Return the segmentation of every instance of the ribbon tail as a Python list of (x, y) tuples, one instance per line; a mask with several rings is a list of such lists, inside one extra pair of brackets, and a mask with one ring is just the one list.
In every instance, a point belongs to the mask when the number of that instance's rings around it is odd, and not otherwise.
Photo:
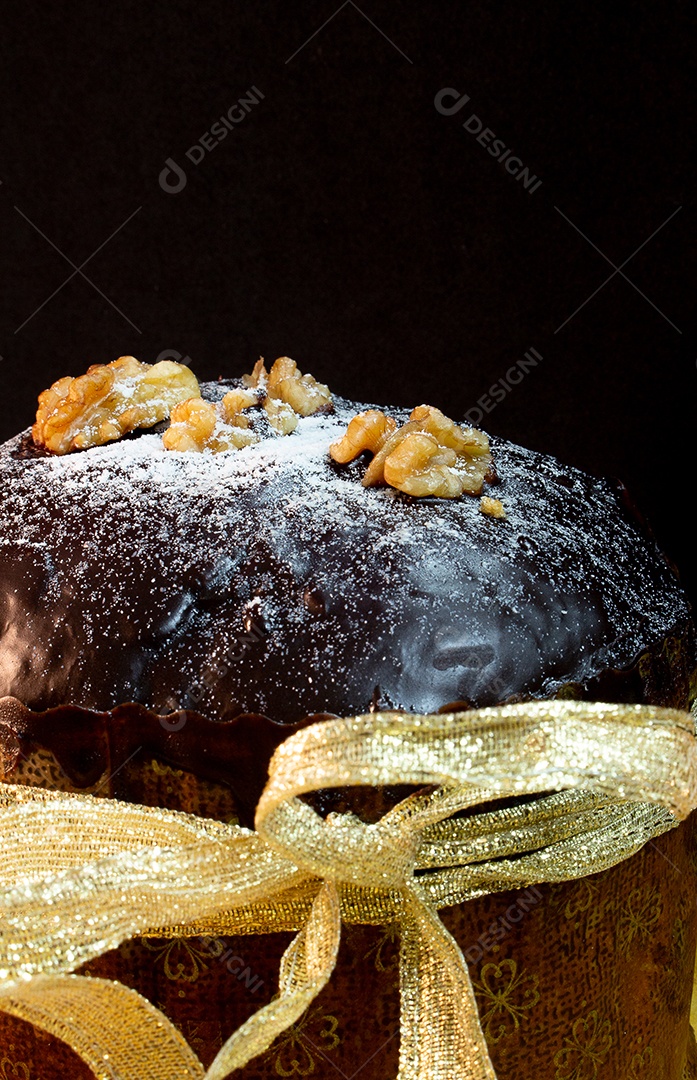
[(266, 1050), (276, 1037), (297, 1021), (330, 979), (335, 966), (339, 947), (341, 922), (339, 897), (336, 886), (331, 883), (325, 883), (315, 899), (308, 921), (285, 952), (281, 960), (279, 980), (279, 995), (245, 1022), (226, 1043), (216, 1057), (205, 1076), (205, 1080), (221, 1080)]
[(451, 1080), (456, 1077), (466, 1080), (497, 1080), (479, 1020), (477, 1004), (465, 960), (459, 947), (430, 906), (422, 902), (412, 891), (407, 889), (401, 923), (400, 986), (401, 1011), (399, 1080)]
[[(233, 835), (221, 840), (200, 839), (179, 847), (175, 833), (171, 849), (157, 845), (122, 851), (98, 860), (51, 874), (47, 870), (51, 856), (51, 813), (44, 814), (44, 840), (30, 834), (21, 864), (28, 872), (28, 882), (0, 891), (0, 979), (17, 983), (35, 975), (67, 973), (136, 935), (174, 924), (184, 927), (213, 919), (219, 914), (265, 901), (267, 923), (273, 918), (270, 901), (307, 877), (281, 854), (271, 851), (257, 835)], [(99, 825), (90, 812), (76, 817), (72, 827), (98, 831)], [(33, 866), (41, 866), (44, 878), (33, 876)], [(0, 812), (0, 834), (4, 837), (3, 818)]]
[(39, 976), (0, 994), (0, 1010), (28, 1022), (63, 1041), (91, 1068), (98, 1080), (200, 1080), (204, 1078), (204, 1067), (168, 1018), (136, 992), (112, 981), (73, 975)]

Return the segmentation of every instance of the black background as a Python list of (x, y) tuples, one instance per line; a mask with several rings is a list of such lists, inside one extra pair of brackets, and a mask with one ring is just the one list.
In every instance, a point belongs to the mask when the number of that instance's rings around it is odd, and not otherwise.
[[(625, 16), (588, 5), (362, 3), (176, 2), (165, 4), (55, 5), (18, 10), (2, 27), (0, 170), (0, 373), (2, 381), (1, 439), (32, 422), (37, 393), (57, 378), (128, 353), (151, 362), (164, 350), (183, 356), (201, 379), (247, 372), (258, 356), (290, 355), (339, 394), (379, 403), (434, 404), (459, 419), (533, 346), (544, 359), (483, 420), (485, 428), (598, 474), (618, 475), (626, 482), (695, 596), (688, 508), (694, 496), (693, 418), (697, 372), (693, 306), (695, 205), (689, 151), (693, 128), (694, 18), (687, 3), (634, 4)], [(474, 112), (543, 182), (529, 193), (461, 125)], [(252, 86), (265, 96), (195, 167), (185, 154)], [(471, 96), (461, 112), (445, 117), (434, 108), (434, 95), (446, 86)], [(178, 194), (166, 193), (157, 180), (169, 157), (186, 169), (187, 183)]]

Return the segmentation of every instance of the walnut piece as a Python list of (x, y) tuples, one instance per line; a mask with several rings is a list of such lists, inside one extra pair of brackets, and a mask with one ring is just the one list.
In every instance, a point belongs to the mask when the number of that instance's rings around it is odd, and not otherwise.
[(502, 519), (506, 519), (506, 511), (501, 501), (487, 496), (483, 496), (480, 501), (480, 511), (484, 514), (493, 518)]
[(223, 414), (228, 422), (239, 427), (249, 427), (249, 419), (242, 415), (243, 411), (258, 404), (258, 396), (254, 391), (249, 389), (238, 388), (230, 391), (225, 395), (221, 402)]
[(362, 453), (367, 450), (375, 454), (379, 452), (390, 435), (395, 431), (397, 426), (396, 421), (379, 410), (366, 410), (353, 417), (349, 424), (345, 435), (330, 446), (330, 454), (333, 460), (342, 465), (352, 461)]
[(384, 442), (367, 469), (363, 482), (366, 487), (390, 482), (385, 475), (385, 465), (389, 457), (411, 433), (422, 432), (430, 434), (441, 448), (455, 450), (455, 457), (452, 462), (461, 478), (462, 486), (458, 494), (465, 492), (479, 495), (486, 472), (491, 462), (488, 438), (484, 433), (472, 428), (463, 428), (456, 424), (435, 407), (422, 405), (413, 410), (408, 421)]
[(445, 498), (455, 498), (462, 494), (463, 487), (453, 466), (457, 463), (457, 454), (453, 449), (440, 446), (435, 437), (427, 432), (410, 431), (387, 457), (384, 464), (384, 479), (387, 484), (412, 496), (437, 496)]
[(260, 405), (264, 407), (270, 427), (279, 435), (288, 434), (296, 429), (300, 416), (307, 416), (331, 404), (331, 395), (327, 387), (319, 383), (310, 375), (302, 375), (294, 361), (287, 357), (279, 357), (268, 372), (261, 356), (251, 374), (241, 378), (242, 386), (229, 391), (218, 405), (207, 402), (186, 402), (172, 413), (172, 424), (163, 437), (166, 449), (218, 452), (246, 446), (259, 441), (259, 436), (251, 429), (249, 417), (245, 415), (246, 410)]
[(34, 443), (58, 455), (110, 442), (137, 428), (149, 427), (167, 418), (175, 404), (200, 394), (197, 379), (188, 367), (166, 359), (154, 365), (140, 362), (132, 356), (124, 356), (107, 365), (92, 365), (84, 375), (75, 378), (64, 377), (40, 394), (36, 421), (32, 428)]
[(327, 386), (320, 383), (310, 374), (302, 374), (293, 360), (286, 356), (276, 359), (268, 375), (267, 393), (270, 398), (279, 399), (290, 406), (298, 415), (305, 417), (313, 414), (331, 403), (331, 394)]
[(297, 425), (297, 417), (306, 417), (330, 405), (332, 398), (328, 387), (318, 382), (309, 374), (302, 375), (292, 358), (284, 356), (277, 358), (268, 372), (262, 357), (257, 361), (251, 375), (243, 377), (242, 381), (246, 387), (259, 390), (265, 395), (264, 407), (272, 427), (278, 434), (289, 434)]
[(374, 456), (364, 475), (363, 486), (387, 484), (412, 496), (435, 496), (454, 499), (465, 493), (479, 495), (492, 464), (488, 436), (473, 428), (459, 426), (434, 407), (421, 404), (411, 412), (409, 421), (400, 428), (380, 410), (369, 410), (353, 418), (344, 437), (330, 446), (331, 458), (341, 463), (351, 461), (366, 449), (373, 451)]
[(268, 379), (268, 373), (265, 366), (264, 358), (260, 356), (253, 369), (252, 374), (242, 376), (241, 380), (245, 387), (262, 390), (266, 387)]
[(250, 445), (259, 441), (259, 437), (249, 428), (249, 419), (242, 415), (242, 410), (257, 404), (257, 396), (248, 390), (232, 390), (218, 403), (209, 402), (199, 398), (192, 398), (177, 405), (172, 412), (170, 428), (163, 434), (163, 443), (167, 450), (217, 453)]
[(264, 408), (270, 424), (272, 428), (277, 434), (282, 435), (290, 434), (297, 427), (299, 416), (290, 405), (282, 401), (269, 397), (264, 401)]

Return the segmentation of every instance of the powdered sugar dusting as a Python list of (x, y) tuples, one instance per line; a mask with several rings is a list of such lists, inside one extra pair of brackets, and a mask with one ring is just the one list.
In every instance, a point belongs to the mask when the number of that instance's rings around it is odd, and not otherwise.
[[(496, 522), (479, 513), (477, 498), (411, 500), (390, 489), (363, 489), (361, 462), (338, 468), (327, 453), (361, 405), (335, 399), (335, 413), (301, 419), (295, 432), (221, 454), (165, 452), (160, 434), (148, 434), (63, 457), (18, 458), (19, 438), (0, 447), (0, 611), (5, 629), (0, 645), (0, 691), (46, 706), (68, 700), (100, 709), (133, 698), (158, 709), (193, 703), (215, 717), (253, 709), (291, 720), (310, 711), (357, 712), (366, 708), (377, 684), (384, 702), (424, 711), (457, 699), (486, 703), (522, 694), (550, 695), (566, 682), (583, 682), (608, 666), (626, 666), (688, 613), (678, 584), (655, 548), (622, 509), (614, 485), (560, 465), (558, 461), (494, 439), (492, 445), (501, 484), (490, 492), (503, 501), (508, 519)], [(256, 639), (239, 645), (254, 620), (259, 629)], [(215, 386), (203, 389), (213, 399), (222, 391)]]

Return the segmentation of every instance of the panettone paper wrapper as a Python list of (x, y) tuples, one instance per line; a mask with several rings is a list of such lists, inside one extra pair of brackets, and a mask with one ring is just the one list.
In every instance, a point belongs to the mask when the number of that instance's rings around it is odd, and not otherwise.
[[(648, 842), (635, 855), (601, 871), (575, 880), (533, 884), (519, 891), (498, 891), (443, 908), (440, 916), (466, 958), (483, 1034), (498, 1080), (549, 1076), (569, 1080), (597, 1075), (612, 1080), (645, 1076), (681, 1080), (697, 1076), (697, 1060), (689, 1020), (696, 924), (695, 815)], [(131, 985), (171, 1018), (205, 1067), (213, 1060), (227, 1037), (276, 993), (280, 957), (292, 939), (291, 932), (228, 936), (199, 927), (201, 934), (135, 938), (83, 966), (82, 972)], [(345, 926), (334, 975), (308, 1008), (265, 1052), (234, 1074), (247, 1078), (303, 1075), (381, 1077), (396, 1076), (399, 1065), (399, 929), (395, 919), (380, 926), (352, 924)], [(230, 796), (224, 789), (152, 759), (125, 763), (119, 775), (119, 797), (148, 805), (169, 805), (191, 813), (230, 819)], [(0, 1016), (0, 1062), (7, 1075), (91, 1077), (93, 1073), (61, 1042), (15, 1017)], [(51, 756), (34, 751), (6, 779), (65, 788), (73, 786)], [(97, 794), (110, 795), (113, 778)]]

